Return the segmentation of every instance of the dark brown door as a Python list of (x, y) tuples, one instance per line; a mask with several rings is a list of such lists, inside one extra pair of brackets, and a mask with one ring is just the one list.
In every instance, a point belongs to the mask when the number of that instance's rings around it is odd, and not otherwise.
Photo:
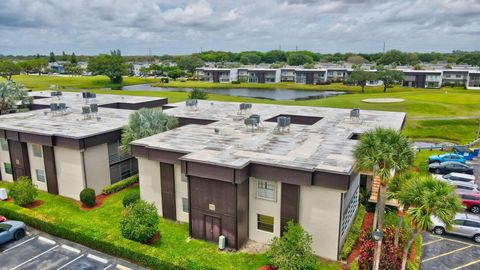
[(212, 72), (213, 78), (213, 82), (219, 82), (219, 74), (220, 76), (219, 72)]
[(13, 176), (15, 180), (22, 176), (26, 176), (31, 177), (27, 145), (28, 144), (16, 141), (9, 141), (9, 146), (12, 166)]
[(166, 163), (160, 163), (161, 177), (161, 185), (162, 207), (163, 217), (172, 220), (176, 220), (175, 192), (174, 169), (174, 165)]
[(205, 216), (205, 240), (213, 242), (217, 242), (219, 237), (221, 233), (221, 223), (220, 218), (212, 216), (206, 215)]

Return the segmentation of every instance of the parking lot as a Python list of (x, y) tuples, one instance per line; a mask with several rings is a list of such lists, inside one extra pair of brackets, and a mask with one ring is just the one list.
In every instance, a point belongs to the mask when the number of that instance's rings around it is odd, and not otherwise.
[(480, 269), (480, 244), (475, 243), (473, 240), (467, 238), (459, 237), (452, 235), (435, 235), (429, 232), (426, 232), (422, 235), (423, 239), (422, 247), (421, 270), (436, 270), (449, 269), (460, 270), (458, 269), (469, 270)]
[(45, 269), (70, 270), (78, 269), (87, 270), (118, 269), (122, 270), (135, 269), (145, 269), (120, 259), (96, 251), (81, 245), (42, 233), (33, 229), (29, 228), (27, 236), (18, 241), (11, 242), (0, 247), (0, 270), (20, 270), (27, 269), (31, 270), (36, 269), (47, 270)]

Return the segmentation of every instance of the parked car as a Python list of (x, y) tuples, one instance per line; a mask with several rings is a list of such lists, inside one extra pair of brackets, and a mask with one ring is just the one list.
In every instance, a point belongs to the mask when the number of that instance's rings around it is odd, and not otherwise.
[(13, 240), (18, 240), (24, 237), (26, 232), (26, 226), (23, 222), (10, 220), (9, 221), (5, 221), (1, 223), (0, 224), (0, 245), (10, 241)]
[(0, 215), (0, 223), (6, 221), (7, 219), (3, 216)]
[(453, 181), (449, 181), (448, 183), (454, 186), (458, 194), (459, 193), (463, 193), (480, 192), (480, 191), (477, 184), (469, 183), (471, 182)]
[(434, 177), (439, 180), (450, 181), (454, 181), (469, 182), (473, 184), (475, 184), (475, 176), (468, 174), (452, 172), (453, 173), (451, 173), (444, 175), (435, 175)]
[(445, 223), (438, 218), (434, 216), (430, 217), (433, 223), (433, 233), (440, 235), (444, 234), (445, 232), (458, 235), (467, 237), (472, 238), (475, 242), (480, 243), (480, 217), (471, 214), (463, 213), (459, 213), (455, 215), (452, 228), (449, 230), (446, 229)]
[(468, 174), (473, 175), (473, 168), (465, 164), (459, 162), (455, 162), (449, 161), (451, 162), (433, 163), (429, 164), (428, 168), (430, 173), (443, 174), (447, 174), (453, 172), (464, 173)]
[(448, 154), (435, 155), (431, 155), (428, 160), (428, 163), (440, 163), (450, 161), (454, 161), (464, 163), (466, 162), (464, 156), (459, 154), (453, 153), (446, 153)]
[(470, 211), (475, 214), (479, 214), (480, 212), (480, 192), (470, 192), (466, 191), (468, 192), (459, 192), (459, 195), (462, 200), (462, 202), (466, 209)]

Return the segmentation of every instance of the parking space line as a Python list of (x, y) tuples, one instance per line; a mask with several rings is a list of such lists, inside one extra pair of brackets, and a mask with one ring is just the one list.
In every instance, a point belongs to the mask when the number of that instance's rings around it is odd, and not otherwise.
[(434, 243), (439, 242), (444, 240), (444, 238), (440, 238), (423, 244), (421, 245), (424, 246)]
[(11, 269), (9, 270), (14, 270), (34, 260), (39, 257), (56, 248), (57, 247), (59, 246), (57, 245), (55, 245), (55, 246), (41, 253), (30, 259)]
[(475, 260), (477, 261), (473, 261), (469, 263), (462, 265), (451, 270), (458, 270), (466, 267), (480, 262), (480, 260)]
[(94, 260), (104, 264), (107, 264), (108, 262), (108, 260), (104, 259), (94, 255), (90, 254), (88, 254), (87, 257)]
[(464, 247), (463, 247), (455, 250), (438, 255), (430, 258), (428, 258), (422, 261), (422, 263), (435, 259), (441, 257), (452, 254), (453, 253), (469, 248), (475, 246), (473, 245), (469, 245)]
[(32, 238), (26, 240), (5, 250), (2, 252), (6, 252), (13, 249), (26, 243), (34, 239), (36, 239), (36, 237), (32, 237)]
[(111, 264), (106, 267), (102, 269), (105, 270), (106, 270), (112, 267), (114, 265)]
[(42, 241), (53, 245), (53, 244), (57, 243), (56, 242), (50, 239), (40, 236), (37, 238)]
[(467, 245), (475, 246), (480, 247), (480, 245), (476, 244), (474, 244), (458, 240), (454, 239), (446, 238), (442, 238), (448, 241), (459, 243)]
[(63, 243), (61, 247), (72, 252), (76, 253), (80, 253), (81, 251), (78, 249), (68, 246), (64, 244)]
[(57, 269), (58, 270), (62, 269), (71, 264), (79, 259), (85, 255), (83, 254), (81, 255), (67, 263)]

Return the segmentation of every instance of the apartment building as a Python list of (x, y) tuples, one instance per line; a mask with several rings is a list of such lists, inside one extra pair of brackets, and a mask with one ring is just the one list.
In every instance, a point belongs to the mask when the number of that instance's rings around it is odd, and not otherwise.
[(327, 68), (327, 81), (332, 82), (344, 82), (352, 70), (351, 69), (343, 68)]
[(403, 87), (426, 88), (440, 88), (442, 85), (442, 71), (432, 70), (404, 70), (404, 79), (402, 83)]
[(442, 75), (442, 85), (445, 86), (466, 86), (466, 84), (468, 77), (469, 71), (467, 70), (443, 70)]
[(22, 176), (28, 176), (39, 189), (52, 193), (79, 200), (79, 192), (86, 187), (93, 188), (98, 195), (104, 187), (138, 172), (137, 162), (132, 156), (121, 154), (119, 150), (119, 142), (121, 138), (121, 130), (128, 122), (130, 114), (135, 110), (144, 107), (160, 107), (166, 103), (168, 99), (113, 95), (94, 95), (83, 93), (64, 92), (59, 96), (51, 96), (57, 92), (43, 91), (45, 92), (32, 92), (34, 103), (31, 111), (9, 114), (0, 116), (0, 179), (11, 182)]
[[(268, 244), (273, 237), (281, 235), (288, 220), (294, 220), (313, 236), (313, 250), (318, 256), (336, 260), (343, 244), (358, 207), (360, 175), (353, 170), (354, 164), (353, 150), (360, 134), (379, 126), (401, 130), (405, 119), (405, 113), (391, 112), (361, 111), (360, 117), (351, 117), (351, 110), (315, 107), (254, 104), (249, 110), (238, 103), (209, 101), (199, 101), (198, 108), (190, 108), (181, 103), (169, 104), (165, 112), (178, 118), (181, 126), (173, 130), (132, 142), (132, 152), (138, 160), (141, 198), (156, 205), (162, 217), (188, 223), (191, 237), (214, 242), (222, 235), (226, 236), (226, 246), (232, 249), (239, 249), (249, 240)], [(288, 117), (290, 124), (283, 125)], [(249, 121), (252, 117), (261, 121)]]
[(195, 73), (197, 78), (201, 81), (210, 82), (221, 83), (225, 83), (230, 82), (236, 80), (236, 69), (220, 68), (197, 68)]
[(295, 71), (296, 79), (295, 77), (295, 82), (299, 84), (318, 84), (323, 83), (327, 81), (327, 70), (325, 69), (296, 69)]
[(296, 75), (295, 68), (282, 68), (280, 69), (281, 75), (281, 82), (295, 82), (296, 78)]
[(467, 90), (468, 89), (479, 90), (480, 88), (480, 71), (470, 71), (468, 74), (466, 85)]
[(255, 83), (275, 83), (280, 81), (280, 70), (276, 69), (264, 68), (239, 68), (238, 71), (238, 80), (242, 82)]

